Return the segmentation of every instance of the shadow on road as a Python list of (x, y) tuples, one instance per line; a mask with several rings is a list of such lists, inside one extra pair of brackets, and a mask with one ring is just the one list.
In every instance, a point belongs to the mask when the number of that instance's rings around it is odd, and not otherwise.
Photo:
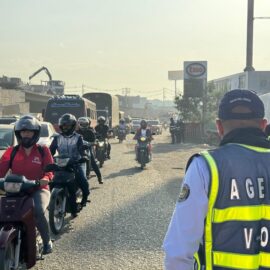
[[(115, 210), (106, 214), (100, 221), (94, 224), (85, 222), (84, 228), (79, 233), (84, 236), (79, 238), (82, 239), (78, 242), (75, 235), (72, 242), (76, 251), (84, 251), (91, 252), (98, 251), (123, 252), (132, 250), (161, 251), (161, 247), (173, 210), (180, 188), (181, 178), (176, 178), (168, 180), (167, 184), (154, 187), (150, 192), (128, 203), (123, 207), (117, 206), (117, 200), (113, 200), (115, 204)], [(116, 196), (114, 193), (112, 197)]]
[(138, 170), (140, 169), (136, 167), (132, 167), (132, 168), (123, 169), (118, 172), (112, 173), (106, 176), (105, 179), (107, 179), (107, 180), (121, 176), (132, 176), (136, 174), (141, 172), (143, 170)]
[(155, 145), (154, 143), (153, 148), (153, 153), (158, 153), (156, 154), (163, 153), (172, 152), (185, 150), (187, 149), (191, 149), (201, 147), (202, 149), (202, 147), (206, 149), (210, 149), (211, 148), (207, 145), (197, 144), (189, 143), (173, 144), (165, 142), (166, 143), (159, 143)]

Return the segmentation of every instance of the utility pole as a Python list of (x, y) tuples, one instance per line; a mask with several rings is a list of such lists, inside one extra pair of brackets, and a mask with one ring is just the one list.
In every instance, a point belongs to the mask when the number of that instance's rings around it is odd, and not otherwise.
[(82, 89), (81, 93), (82, 91), (82, 96), (83, 96), (85, 92), (84, 85), (83, 83), (82, 85)]
[(130, 88), (123, 88), (123, 93), (125, 97), (126, 108), (128, 108), (128, 96), (130, 93)]
[(163, 88), (163, 106), (164, 108), (165, 98), (165, 92), (166, 88)]
[(246, 66), (244, 70), (245, 71), (255, 71), (255, 69), (253, 67), (253, 30), (254, 12), (254, 0), (248, 0), (247, 20), (247, 38), (246, 57)]

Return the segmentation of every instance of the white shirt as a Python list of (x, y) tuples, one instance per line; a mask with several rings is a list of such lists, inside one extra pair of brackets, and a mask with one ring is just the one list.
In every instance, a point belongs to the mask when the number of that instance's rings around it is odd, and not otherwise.
[(141, 129), (141, 135), (142, 137), (146, 137), (146, 129)]
[(201, 157), (195, 157), (191, 163), (186, 173), (183, 183), (188, 185), (190, 190), (189, 195), (186, 199), (176, 203), (176, 205), (163, 243), (163, 247), (165, 254), (164, 266), (166, 270), (190, 270), (194, 269), (194, 261), (193, 256), (198, 250), (200, 242), (202, 242), (202, 238), (204, 231), (204, 223), (208, 208), (208, 189), (210, 178), (209, 170), (205, 160)]

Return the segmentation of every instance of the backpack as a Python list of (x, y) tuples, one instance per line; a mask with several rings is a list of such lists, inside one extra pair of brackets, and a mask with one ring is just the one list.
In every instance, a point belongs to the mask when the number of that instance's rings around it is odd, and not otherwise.
[[(15, 157), (17, 152), (19, 149), (19, 145), (15, 145), (17, 146), (14, 146), (10, 155), (9, 168), (11, 169), (13, 161)], [(38, 149), (39, 152), (42, 158), (43, 158), (45, 154), (44, 155), (44, 150), (42, 146), (41, 145), (37, 145)]]

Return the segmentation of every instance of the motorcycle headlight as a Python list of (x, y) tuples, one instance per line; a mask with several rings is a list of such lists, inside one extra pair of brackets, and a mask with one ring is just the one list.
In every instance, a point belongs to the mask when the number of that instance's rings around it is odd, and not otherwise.
[(16, 193), (20, 192), (22, 184), (23, 183), (9, 182), (5, 182), (4, 185), (4, 190), (9, 193)]
[(140, 140), (141, 141), (143, 142), (147, 140), (146, 139), (145, 137), (141, 137)]
[(70, 159), (71, 158), (55, 158), (55, 163), (60, 167), (65, 167), (68, 163)]

